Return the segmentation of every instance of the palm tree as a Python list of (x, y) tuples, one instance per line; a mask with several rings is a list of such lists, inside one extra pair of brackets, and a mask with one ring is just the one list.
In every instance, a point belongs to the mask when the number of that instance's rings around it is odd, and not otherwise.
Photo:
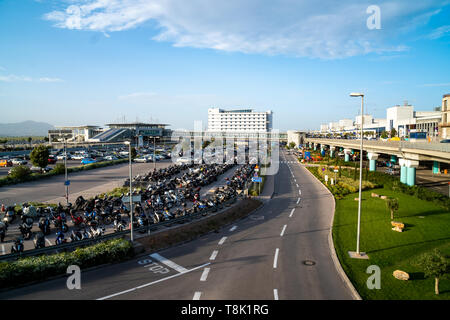
[(391, 220), (395, 219), (394, 218), (394, 213), (398, 211), (399, 207), (399, 204), (398, 199), (394, 198), (389, 198), (386, 200), (386, 204), (389, 211), (390, 209), (391, 216)]

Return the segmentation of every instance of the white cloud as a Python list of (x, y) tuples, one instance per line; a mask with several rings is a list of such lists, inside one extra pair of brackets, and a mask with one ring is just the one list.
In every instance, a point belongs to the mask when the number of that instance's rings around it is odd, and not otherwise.
[(33, 77), (10, 74), (6, 76), (4, 76), (0, 75), (0, 82), (41, 82), (45, 83), (56, 82), (63, 82), (63, 80), (58, 78), (42, 77), (35, 79), (31, 78)]
[(442, 26), (434, 30), (428, 36), (428, 38), (433, 40), (441, 38), (447, 35), (450, 35), (450, 25), (444, 25), (446, 26)]
[(420, 86), (425, 87), (450, 87), (450, 83), (431, 83), (427, 84), (423, 84)]
[(32, 80), (32, 78), (27, 76), (20, 76), (12, 74), (5, 76), (1, 76), (0, 74), (0, 81), (5, 82), (31, 82)]
[(282, 54), (294, 56), (327, 58), (340, 58), (376, 52), (380, 53), (402, 51), (406, 49), (405, 45), (390, 44), (390, 39), (398, 33), (408, 31), (420, 25), (426, 24), (432, 15), (439, 13), (441, 7), (448, 4), (448, 1), (430, 0), (425, 2), (402, 0), (381, 0), (376, 3), (381, 9), (382, 30), (368, 30), (366, 23), (368, 16), (366, 12), (367, 7), (373, 4), (371, 0), (351, 0), (345, 1), (323, 0), (319, 2), (303, 0), (280, 0), (276, 1), (254, 0), (229, 0), (225, 1), (197, 0), (157, 0), (153, 1), (141, 0), (73, 0), (65, 10), (55, 11), (46, 14), (43, 18), (55, 22), (55, 26), (62, 28), (106, 32), (122, 31), (137, 27), (150, 20), (158, 23), (159, 32), (153, 39), (157, 41), (167, 41), (178, 47), (208, 48), (222, 51), (235, 52), (272, 54)]
[(41, 77), (43, 78), (39, 78), (39, 82), (63, 82), (63, 80), (58, 78), (53, 78), (45, 77)]
[(147, 98), (156, 96), (156, 93), (150, 92), (134, 92), (136, 93), (125, 94), (127, 95), (122, 95), (118, 97), (121, 100), (126, 100), (140, 98)]

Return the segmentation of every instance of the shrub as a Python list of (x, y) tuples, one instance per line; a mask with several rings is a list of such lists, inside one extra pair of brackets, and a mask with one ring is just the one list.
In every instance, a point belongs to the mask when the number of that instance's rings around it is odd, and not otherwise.
[(99, 243), (88, 247), (78, 248), (72, 252), (68, 252), (30, 257), (22, 258), (16, 261), (10, 262), (0, 262), (0, 287), (4, 288), (35, 281), (43, 280), (47, 278), (65, 273), (68, 265), (77, 265), (81, 268), (86, 268), (105, 263), (111, 263), (127, 259), (133, 255), (133, 246), (129, 241), (119, 238), (108, 241)]
[(53, 171), (54, 174), (61, 174), (65, 173), (65, 165), (60, 163), (61, 164), (56, 164), (52, 171)]
[(12, 179), (16, 179), (20, 181), (26, 180), (31, 174), (31, 171), (29, 167), (23, 165), (19, 165), (19, 166), (14, 167), (11, 169), (11, 173), (10, 176)]

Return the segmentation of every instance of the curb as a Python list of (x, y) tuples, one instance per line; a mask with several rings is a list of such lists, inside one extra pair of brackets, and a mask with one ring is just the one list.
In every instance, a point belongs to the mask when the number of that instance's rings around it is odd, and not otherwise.
[(353, 285), (344, 271), (340, 263), (335, 250), (332, 233), (333, 231), (333, 225), (335, 214), (335, 209), (336, 201), (333, 195), (329, 189), (319, 180), (304, 166), (299, 163), (301, 167), (305, 167), (305, 169), (314, 179), (318, 180), (321, 186), (325, 188), (328, 193), (332, 196), (333, 200), (333, 219), (330, 227), (330, 231), (328, 237), (328, 241), (330, 249), (331, 256), (340, 277), (350, 290), (355, 300), (363, 300)]

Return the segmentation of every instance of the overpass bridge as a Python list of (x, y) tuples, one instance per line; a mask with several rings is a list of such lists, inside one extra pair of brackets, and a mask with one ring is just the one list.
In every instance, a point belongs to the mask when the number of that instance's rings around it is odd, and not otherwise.
[[(416, 177), (416, 169), (419, 165), (420, 161), (433, 161), (433, 173), (438, 173), (440, 163), (446, 163), (450, 164), (450, 144), (430, 142), (388, 141), (378, 141), (364, 140), (363, 145), (363, 150), (367, 153), (367, 157), (370, 162), (370, 171), (376, 171), (376, 161), (380, 154), (390, 155), (393, 160), (398, 158), (398, 162), (400, 166), (400, 181), (411, 186), (415, 185)], [(360, 139), (351, 139), (305, 138), (305, 143), (316, 150), (319, 146), (323, 150), (328, 150), (331, 158), (334, 156), (336, 148), (343, 149), (345, 156), (345, 161), (349, 161), (349, 156), (353, 150), (360, 151)]]

